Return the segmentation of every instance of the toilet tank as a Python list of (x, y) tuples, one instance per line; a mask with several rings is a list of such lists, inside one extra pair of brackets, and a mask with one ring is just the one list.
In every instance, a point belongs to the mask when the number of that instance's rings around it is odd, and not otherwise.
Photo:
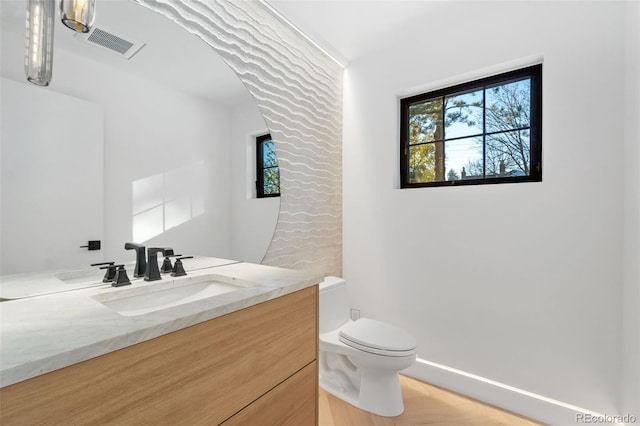
[(349, 320), (349, 310), (346, 283), (344, 279), (337, 277), (327, 276), (319, 285), (319, 333), (325, 333), (337, 329)]

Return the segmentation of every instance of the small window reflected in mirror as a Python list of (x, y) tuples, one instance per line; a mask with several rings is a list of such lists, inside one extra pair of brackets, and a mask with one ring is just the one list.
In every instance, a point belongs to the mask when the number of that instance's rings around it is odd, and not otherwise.
[(257, 166), (256, 173), (257, 178), (256, 182), (257, 198), (274, 197), (280, 196), (280, 181), (279, 168), (274, 144), (270, 134), (256, 137)]

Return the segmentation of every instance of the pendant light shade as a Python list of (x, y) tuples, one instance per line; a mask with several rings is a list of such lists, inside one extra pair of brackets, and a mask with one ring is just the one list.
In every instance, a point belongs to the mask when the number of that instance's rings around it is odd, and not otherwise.
[(69, 28), (77, 32), (85, 33), (89, 32), (93, 24), (95, 16), (95, 0), (59, 0), (60, 4), (60, 15), (63, 24)]
[(37, 85), (46, 86), (50, 83), (52, 75), (53, 48), (55, 4), (55, 0), (27, 0), (26, 38), (25, 61), (25, 71), (28, 81)]

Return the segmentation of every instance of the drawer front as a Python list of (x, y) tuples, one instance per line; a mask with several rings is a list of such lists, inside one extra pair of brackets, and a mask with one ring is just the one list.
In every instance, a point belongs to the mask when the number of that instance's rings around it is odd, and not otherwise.
[(318, 390), (317, 381), (317, 362), (314, 361), (244, 409), (223, 423), (224, 426), (261, 425), (266, 426), (271, 425), (276, 426), (312, 426), (317, 424), (317, 394)]
[(317, 358), (317, 327), (318, 286), (312, 287), (135, 345), (59, 370), (0, 389), (2, 404), (0, 419), (1, 425), (40, 424), (209, 424), (221, 423)]

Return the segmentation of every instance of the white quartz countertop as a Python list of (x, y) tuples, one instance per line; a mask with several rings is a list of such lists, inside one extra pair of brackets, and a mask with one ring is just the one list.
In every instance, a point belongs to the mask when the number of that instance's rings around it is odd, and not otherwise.
[(129, 286), (115, 288), (107, 284), (57, 293), (0, 302), (0, 388), (123, 348), (287, 294), (300, 290), (318, 283), (324, 278), (321, 274), (307, 271), (298, 271), (240, 262), (231, 264), (188, 272), (187, 277), (196, 278), (203, 275), (216, 274), (228, 280), (253, 284), (245, 288), (138, 316), (124, 316), (99, 302), (96, 296), (108, 297), (110, 292), (156, 285), (170, 286), (173, 278), (164, 276), (162, 280), (153, 282), (135, 281)]

